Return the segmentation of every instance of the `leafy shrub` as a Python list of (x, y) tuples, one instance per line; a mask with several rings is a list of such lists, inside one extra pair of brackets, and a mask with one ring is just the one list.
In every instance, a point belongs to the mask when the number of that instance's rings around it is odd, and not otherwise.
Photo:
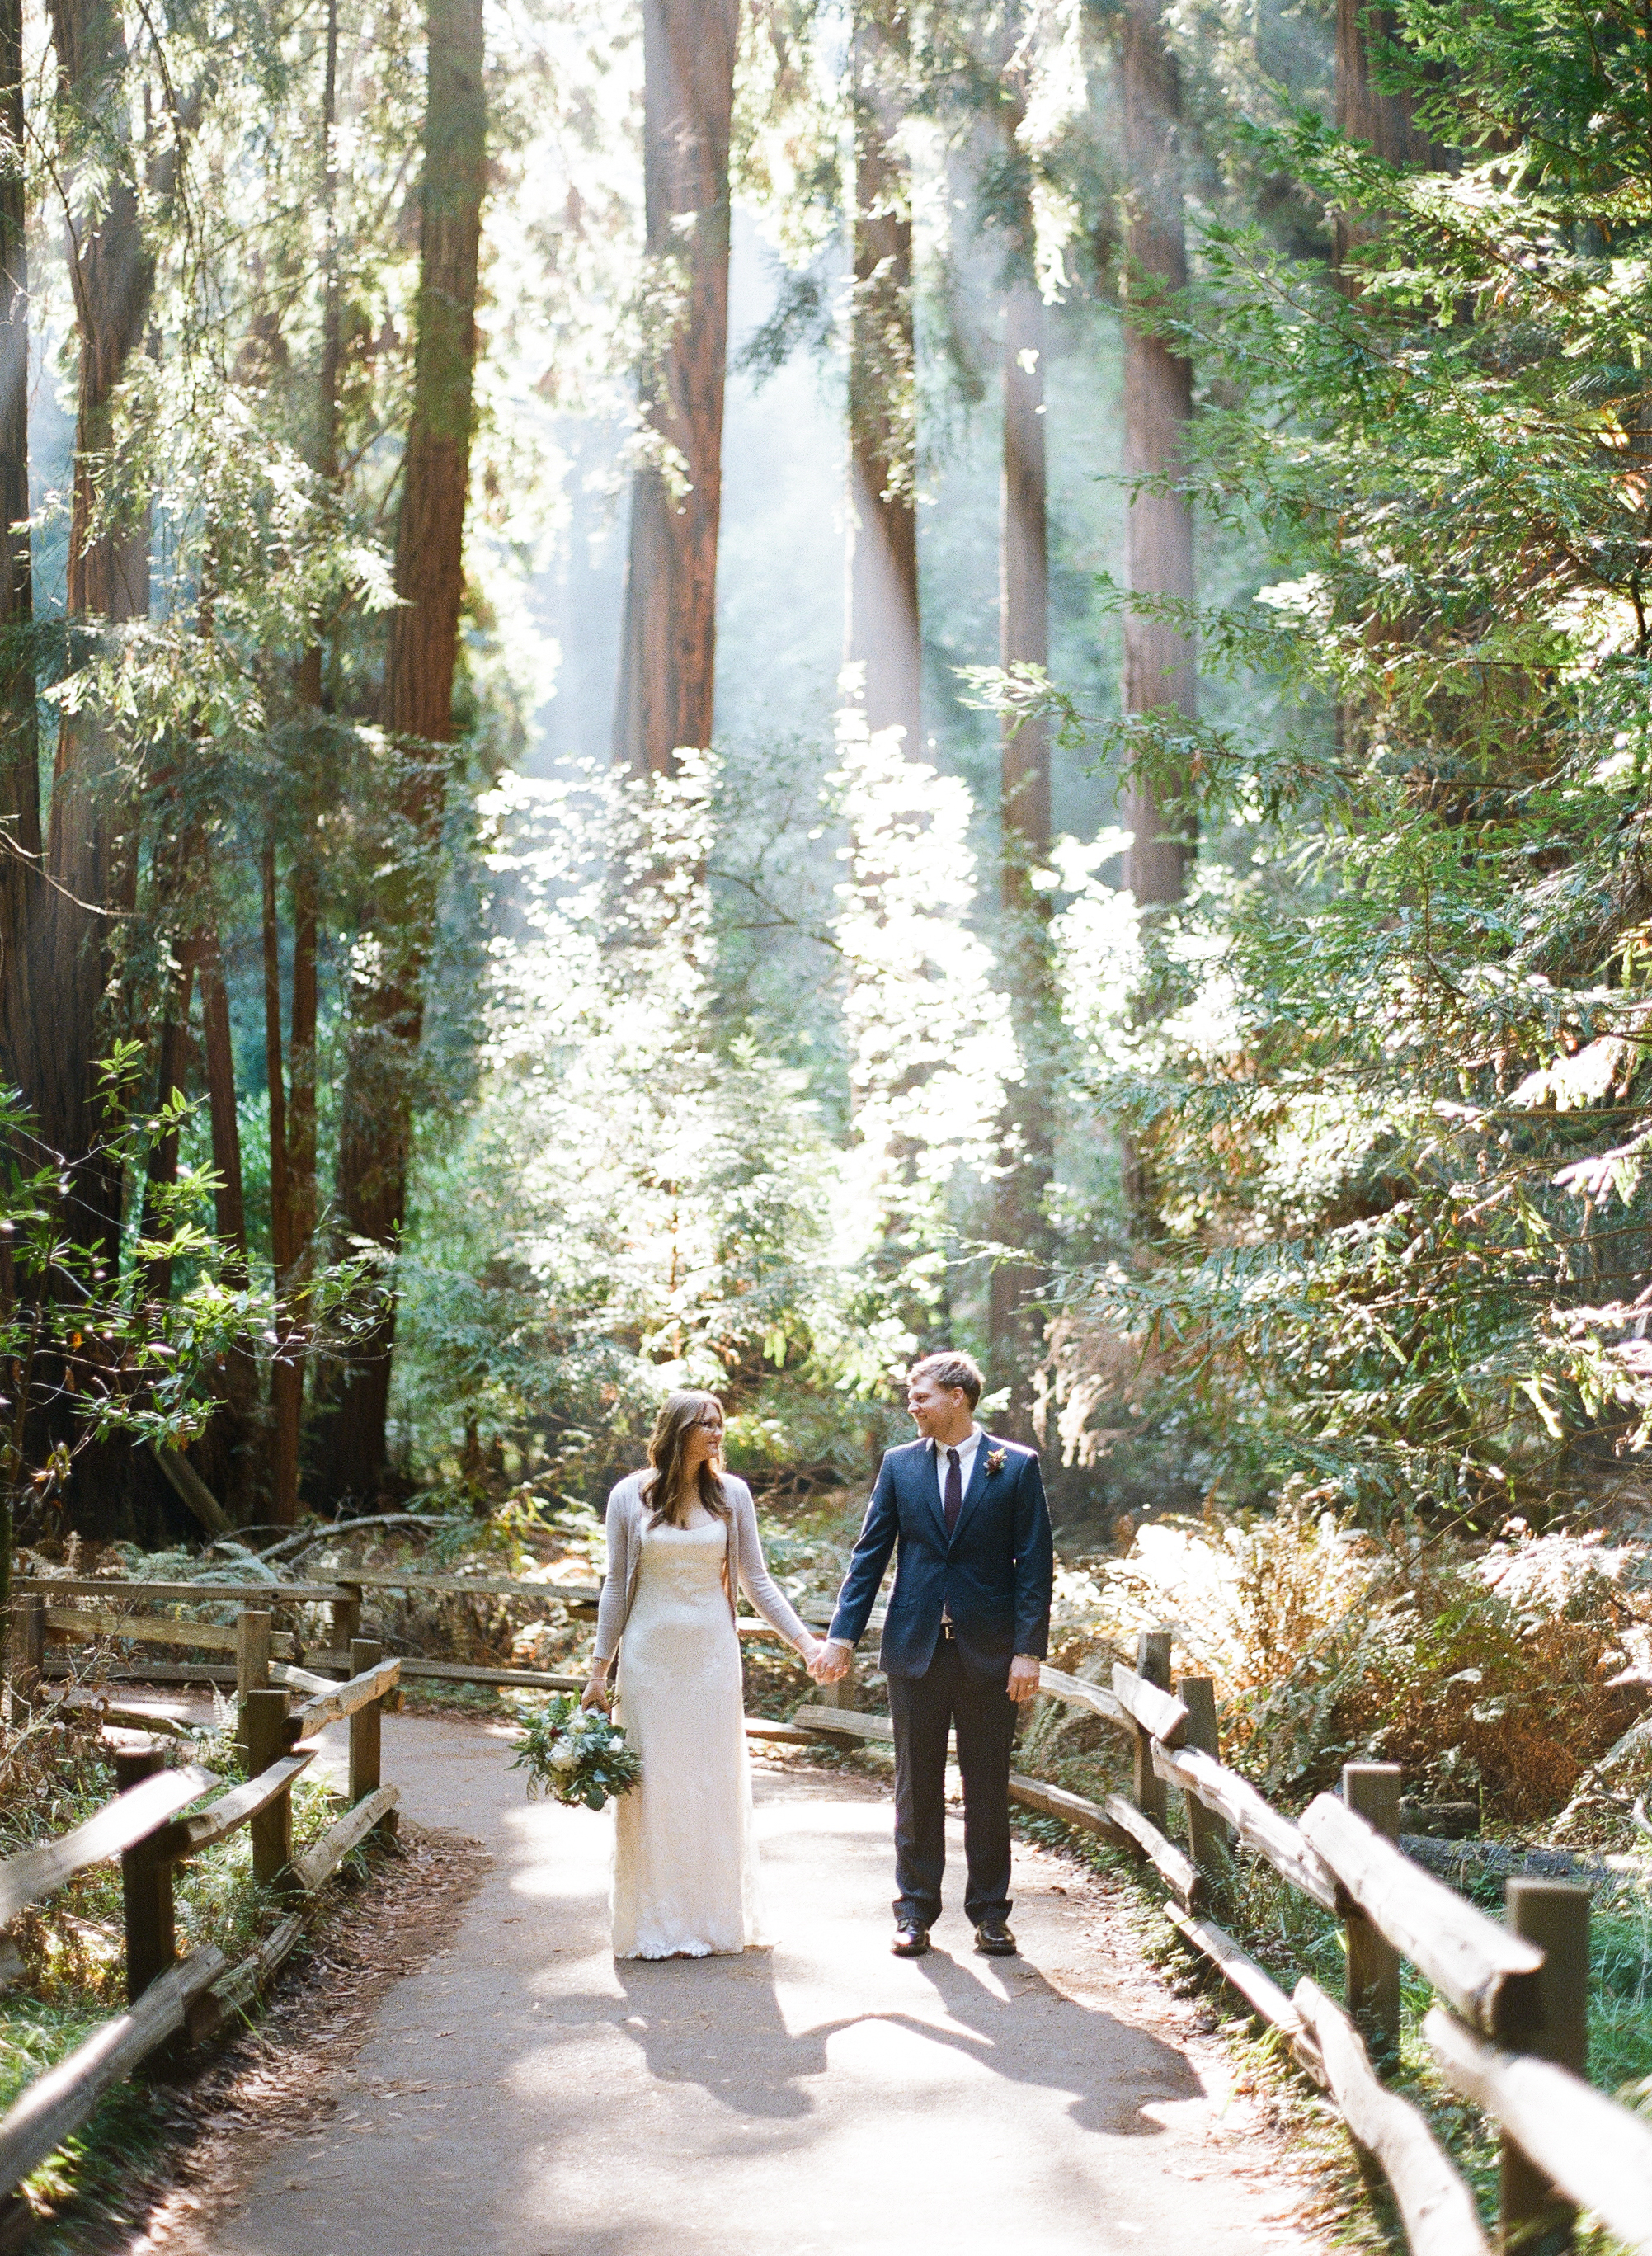
[[(1333, 1784), (1342, 1761), (1363, 1758), (1402, 1762), (1409, 1790), (1479, 1800), (1487, 1820), (1515, 1826), (1539, 1826), (1564, 1806), (1585, 1771), (1620, 1738), (1646, 1705), (1647, 1691), (1619, 1649), (1644, 1560), (1638, 1548), (1521, 1532), (1491, 1549), (1403, 1529), (1375, 1538), (1298, 1485), (1269, 1514), (1156, 1524), (1141, 1529), (1126, 1557), (1059, 1577), (1051, 1653), (1062, 1667), (1103, 1679), (1113, 1658), (1130, 1658), (1139, 1628), (1174, 1625), (1178, 1669), (1214, 1678), (1226, 1755), (1269, 1794), (1299, 1801)], [(1040, 1718), (1041, 1746), (1072, 1754), (1079, 1727)]]

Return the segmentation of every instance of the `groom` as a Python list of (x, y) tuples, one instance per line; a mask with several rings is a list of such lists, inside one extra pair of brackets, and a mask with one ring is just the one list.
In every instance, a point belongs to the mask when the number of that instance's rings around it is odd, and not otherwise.
[(928, 1951), (930, 1928), (939, 1915), (945, 1856), (945, 1778), (949, 1727), (955, 1727), (965, 1803), (966, 1912), (976, 1929), (976, 1950), (993, 1956), (1016, 1954), (1010, 1927), (1009, 1763), (1019, 1703), (1035, 1696), (1047, 1646), (1052, 1582), (1052, 1538), (1037, 1452), (988, 1435), (974, 1420), (983, 1375), (969, 1356), (945, 1351), (922, 1358), (908, 1373), (908, 1406), (923, 1438), (886, 1453), (815, 1673), (822, 1683), (841, 1680), (865, 1627), (892, 1550), (898, 1559), (879, 1660), (888, 1681), (896, 1760), (895, 1955), (911, 1958)]

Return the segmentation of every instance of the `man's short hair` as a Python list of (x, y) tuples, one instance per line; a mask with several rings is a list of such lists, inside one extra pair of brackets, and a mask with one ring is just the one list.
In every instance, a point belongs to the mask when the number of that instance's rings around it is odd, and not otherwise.
[(972, 1411), (978, 1402), (984, 1388), (984, 1376), (974, 1358), (965, 1353), (948, 1350), (925, 1356), (910, 1368), (907, 1377), (908, 1385), (923, 1377), (944, 1390), (959, 1390), (965, 1393)]

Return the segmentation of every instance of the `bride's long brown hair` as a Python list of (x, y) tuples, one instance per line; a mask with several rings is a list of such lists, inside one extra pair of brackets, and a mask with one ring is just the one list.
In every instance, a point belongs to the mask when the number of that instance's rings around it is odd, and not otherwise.
[[(717, 1398), (707, 1391), (685, 1390), (668, 1394), (658, 1413), (647, 1452), (651, 1472), (644, 1477), (643, 1494), (653, 1511), (652, 1526), (682, 1526), (692, 1497), (684, 1480), (684, 1461), (689, 1435), (702, 1425), (708, 1411), (722, 1412)], [(733, 1512), (721, 1482), (720, 1457), (715, 1455), (699, 1464), (697, 1488), (699, 1500), (714, 1518), (728, 1523)]]

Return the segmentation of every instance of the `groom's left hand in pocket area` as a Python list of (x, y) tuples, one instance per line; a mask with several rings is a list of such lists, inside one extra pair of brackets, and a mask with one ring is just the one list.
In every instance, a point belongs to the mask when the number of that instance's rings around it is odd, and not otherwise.
[(1030, 1700), (1038, 1693), (1040, 1680), (1040, 1663), (1037, 1658), (1017, 1655), (1011, 1662), (1006, 1688), (1010, 1699), (1019, 1703)]

